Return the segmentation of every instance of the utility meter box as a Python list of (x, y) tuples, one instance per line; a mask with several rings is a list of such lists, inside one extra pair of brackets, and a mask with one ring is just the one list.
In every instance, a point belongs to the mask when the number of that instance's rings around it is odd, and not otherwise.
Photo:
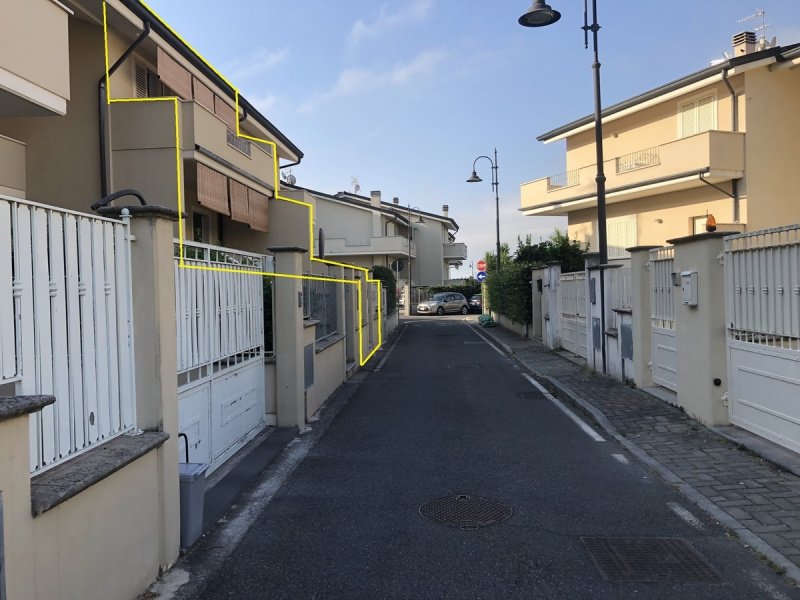
[(681, 274), (682, 300), (683, 305), (696, 307), (698, 304), (698, 275), (697, 271), (683, 271)]

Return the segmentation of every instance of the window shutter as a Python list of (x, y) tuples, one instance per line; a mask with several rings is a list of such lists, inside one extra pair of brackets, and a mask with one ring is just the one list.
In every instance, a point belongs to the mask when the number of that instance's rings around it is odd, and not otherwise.
[(696, 134), (695, 103), (691, 102), (681, 106), (680, 110), (681, 128), (681, 136), (685, 137)]
[(196, 101), (211, 112), (214, 112), (214, 95), (210, 88), (209, 88), (196, 78), (193, 78), (193, 84), (194, 100)]
[(135, 98), (144, 98), (148, 97), (147, 70), (145, 66), (139, 63), (134, 63), (135, 77)]
[(225, 102), (218, 96), (214, 96), (214, 113), (221, 119), (234, 131), (236, 131), (236, 117), (235, 110)]
[(250, 223), (248, 192), (248, 187), (230, 178), (229, 182), (231, 217), (233, 220), (245, 223)]
[(198, 201), (201, 205), (221, 214), (230, 215), (230, 211), (228, 205), (228, 185), (226, 176), (200, 163), (197, 163), (197, 193)]
[(189, 71), (184, 68), (163, 50), (159, 47), (157, 51), (158, 74), (162, 82), (171, 89), (181, 98), (185, 100), (192, 100), (192, 77)]
[(250, 227), (255, 230), (269, 233), (268, 204), (269, 197), (248, 187), (249, 212), (250, 218)]
[(697, 133), (712, 130), (714, 127), (714, 110), (715, 106), (713, 96), (708, 96), (697, 101)]
[(607, 220), (607, 234), (608, 258), (613, 259), (628, 258), (630, 255), (626, 249), (637, 245), (636, 216), (632, 215), (624, 217), (611, 219)]

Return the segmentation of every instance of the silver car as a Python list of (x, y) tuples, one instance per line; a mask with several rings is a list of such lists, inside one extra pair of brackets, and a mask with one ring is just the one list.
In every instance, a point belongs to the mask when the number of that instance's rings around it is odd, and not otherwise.
[(464, 315), (468, 314), (469, 309), (466, 297), (459, 293), (446, 292), (448, 293), (435, 293), (432, 298), (417, 305), (417, 314), (433, 314), (442, 315), (446, 313), (459, 313)]

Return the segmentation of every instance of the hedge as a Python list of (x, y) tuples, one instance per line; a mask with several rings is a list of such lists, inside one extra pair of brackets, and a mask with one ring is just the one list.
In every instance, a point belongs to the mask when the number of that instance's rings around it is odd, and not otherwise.
[(499, 313), (517, 323), (531, 323), (532, 317), (531, 266), (523, 263), (514, 263), (503, 266), (503, 270), (499, 272), (489, 273), (485, 282), (487, 287), (488, 305), (492, 311)]

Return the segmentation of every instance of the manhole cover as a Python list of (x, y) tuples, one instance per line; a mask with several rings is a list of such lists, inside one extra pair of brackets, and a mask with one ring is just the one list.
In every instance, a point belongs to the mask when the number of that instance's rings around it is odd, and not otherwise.
[(468, 529), (490, 526), (503, 521), (512, 516), (513, 510), (510, 506), (497, 500), (461, 494), (462, 495), (449, 496), (430, 501), (422, 505), (419, 509), (420, 515), (432, 521), (451, 526)]
[(707, 583), (720, 583), (723, 579), (685, 540), (670, 538), (599, 538), (585, 537), (581, 539), (589, 551), (597, 567), (605, 579), (614, 582)]

